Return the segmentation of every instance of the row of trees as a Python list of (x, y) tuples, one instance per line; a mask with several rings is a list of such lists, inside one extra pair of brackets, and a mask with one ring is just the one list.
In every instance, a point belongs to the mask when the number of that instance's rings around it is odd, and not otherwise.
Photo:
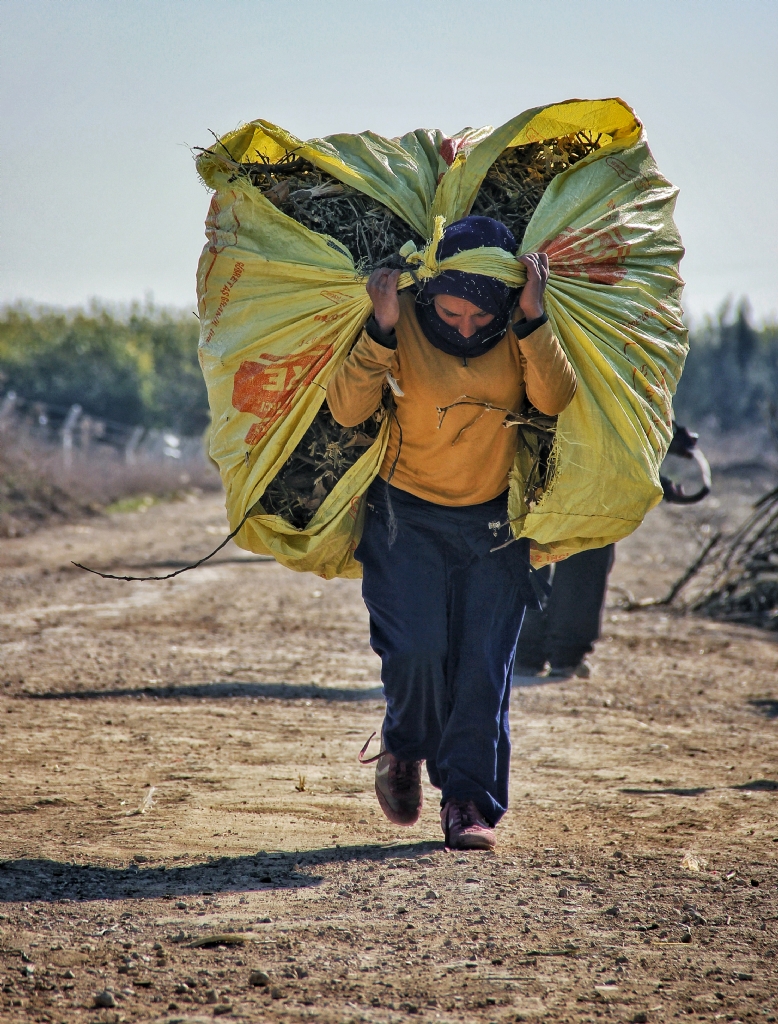
[[(17, 306), (0, 311), (0, 393), (13, 389), (26, 400), (64, 406), (80, 403), (86, 413), (99, 418), (148, 427), (168, 427), (189, 435), (201, 433), (208, 421), (207, 396), (197, 358), (198, 322), (191, 312), (179, 313), (136, 307), (121, 315), (99, 305), (72, 313)], [(730, 303), (693, 332), (691, 349), (675, 402), (677, 418), (692, 427), (711, 417), (725, 431), (775, 418), (778, 399), (778, 326), (753, 327), (745, 300), (735, 307)]]
[(752, 325), (747, 300), (743, 300), (735, 307), (730, 301), (722, 307), (715, 318), (710, 318), (692, 331), (690, 351), (674, 402), (677, 419), (690, 426), (698, 425), (705, 419), (713, 420), (723, 430), (731, 430), (762, 422), (775, 426), (778, 416), (778, 325), (773, 323), (757, 329)]
[(78, 403), (88, 415), (107, 420), (146, 427), (171, 428), (184, 435), (201, 434), (209, 420), (206, 391), (197, 357), (199, 324), (192, 312), (170, 312), (147, 307), (132, 307), (123, 315), (97, 304), (88, 309), (67, 312), (13, 305), (0, 312), (0, 394), (13, 390), (26, 401), (64, 407)]

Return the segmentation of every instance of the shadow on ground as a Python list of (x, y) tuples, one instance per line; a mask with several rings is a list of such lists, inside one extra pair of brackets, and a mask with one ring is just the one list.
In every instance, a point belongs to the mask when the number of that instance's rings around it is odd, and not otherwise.
[(325, 687), (314, 684), (239, 682), (230, 681), (196, 684), (129, 687), (93, 690), (50, 691), (41, 693), (27, 692), (22, 695), (27, 699), (42, 700), (93, 700), (111, 698), (130, 697), (215, 699), (234, 698), (267, 698), (285, 700), (321, 700), (329, 702), (353, 702), (379, 700), (383, 698), (382, 687), (356, 688)]
[(695, 787), (693, 788), (668, 788), (654, 789), (632, 788), (622, 788), (620, 792), (631, 795), (645, 795), (649, 796), (660, 795), (672, 795), (684, 797), (695, 797), (711, 791), (709, 787)]
[[(121, 563), (120, 567), (124, 567), (135, 570), (147, 570), (168, 568), (169, 569), (189, 568), (192, 564), (191, 562), (169, 559), (160, 561), (137, 563)], [(208, 564), (212, 566), (224, 564), (249, 564), (263, 562), (275, 562), (276, 560), (273, 556), (257, 555), (247, 555), (245, 556), (227, 556), (216, 559), (209, 560)]]
[[(717, 787), (695, 787), (693, 788), (668, 788), (654, 789), (632, 788), (622, 788), (620, 792), (631, 795), (644, 795), (648, 796), (661, 795), (671, 795), (683, 797), (696, 797), (712, 791)], [(738, 785), (734, 785), (726, 788), (737, 791), (756, 792), (778, 792), (778, 781), (766, 779), (754, 779)]]
[(535, 687), (566, 682), (570, 682), (570, 680), (561, 678), (536, 675), (533, 676), (514, 674), (512, 678), (512, 689), (527, 688)]
[(300, 853), (269, 853), (261, 851), (251, 856), (214, 859), (207, 862), (183, 866), (132, 864), (124, 869), (29, 858), (0, 862), (0, 903), (114, 900), (161, 898), (173, 899), (196, 895), (212, 895), (216, 893), (295, 889), (319, 885), (323, 879), (315, 873), (316, 865), (336, 862), (375, 861), (415, 858), (443, 848), (443, 843), (425, 842), (390, 846), (375, 844), (316, 849)]
[(778, 699), (752, 699), (748, 703), (767, 718), (778, 718)]

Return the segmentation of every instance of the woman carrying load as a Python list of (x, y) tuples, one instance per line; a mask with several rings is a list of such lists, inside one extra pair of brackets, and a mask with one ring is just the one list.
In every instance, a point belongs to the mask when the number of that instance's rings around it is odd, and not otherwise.
[[(397, 395), (386, 454), (378, 476), (367, 492), (364, 531), (355, 555), (363, 566), (363, 597), (369, 612), (371, 648), (381, 657), (386, 710), (374, 785), (385, 816), (398, 825), (413, 825), (422, 807), (421, 762), (426, 761), (430, 783), (441, 790), (441, 823), (449, 849), (493, 849), (494, 828), (507, 809), (510, 748), (508, 711), (514, 652), (526, 604), (537, 605), (529, 580), (529, 541), (511, 541), (507, 510), (508, 476), (516, 452), (516, 433), (504, 424), (506, 412), (518, 413), (526, 397), (543, 414), (557, 415), (570, 403), (576, 388), (576, 376), (548, 322), (542, 299), (548, 276), (548, 256), (536, 253), (518, 257), (527, 270), (527, 283), (518, 295), (498, 279), (459, 271), (445, 271), (413, 294), (397, 292), (398, 271), (376, 270), (366, 284), (375, 313), (328, 387), (327, 401), (334, 418), (345, 427), (363, 422), (378, 409), (389, 373)], [(485, 245), (516, 253), (516, 241), (504, 224), (474, 215), (448, 226), (440, 243), (437, 260)]]

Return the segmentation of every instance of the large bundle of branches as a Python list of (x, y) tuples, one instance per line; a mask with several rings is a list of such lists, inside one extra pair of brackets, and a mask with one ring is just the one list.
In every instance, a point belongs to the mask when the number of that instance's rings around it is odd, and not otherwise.
[[(399, 248), (410, 239), (420, 248), (426, 243), (412, 228), (383, 205), (315, 167), (312, 163), (291, 153), (279, 162), (230, 163), (236, 176), (247, 177), (277, 208), (309, 229), (326, 235), (349, 250), (360, 273), (367, 275), (380, 266), (403, 266)], [(357, 428), (342, 429), (323, 405), (307, 432), (260, 500), (265, 512), (280, 515), (297, 528), (306, 527), (328, 493), (377, 436), (384, 410)], [(598, 148), (601, 139), (585, 132), (570, 136), (505, 150), (489, 169), (470, 212), (499, 219), (511, 229), (519, 244), (544, 192), (554, 177)], [(545, 422), (533, 431), (530, 417), (522, 424), (525, 441), (533, 454), (534, 468), (527, 486), (527, 500), (536, 500), (547, 483), (554, 426)]]
[(752, 516), (728, 542), (712, 550), (706, 564), (700, 565), (706, 581), (703, 589), (691, 602), (692, 609), (714, 619), (751, 625), (778, 631), (778, 487), (761, 498), (756, 504)]

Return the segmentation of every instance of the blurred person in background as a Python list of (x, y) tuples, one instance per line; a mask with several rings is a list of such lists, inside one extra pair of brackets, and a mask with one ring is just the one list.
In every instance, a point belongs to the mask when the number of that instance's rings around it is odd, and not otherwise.
[[(573, 677), (589, 678), (592, 669), (588, 659), (600, 635), (608, 578), (615, 560), (615, 543), (604, 547), (586, 550), (538, 570), (546, 590), (539, 609), (527, 608), (517, 646), (513, 679), (532, 679), (538, 677), (561, 680)], [(698, 435), (674, 423), (674, 435), (667, 454), (697, 461), (702, 474), (703, 486), (692, 495), (685, 494), (682, 486), (674, 483), (666, 476), (660, 475), (664, 501), (678, 504), (690, 504), (701, 500), (710, 492), (710, 470), (706, 459), (697, 446)]]

